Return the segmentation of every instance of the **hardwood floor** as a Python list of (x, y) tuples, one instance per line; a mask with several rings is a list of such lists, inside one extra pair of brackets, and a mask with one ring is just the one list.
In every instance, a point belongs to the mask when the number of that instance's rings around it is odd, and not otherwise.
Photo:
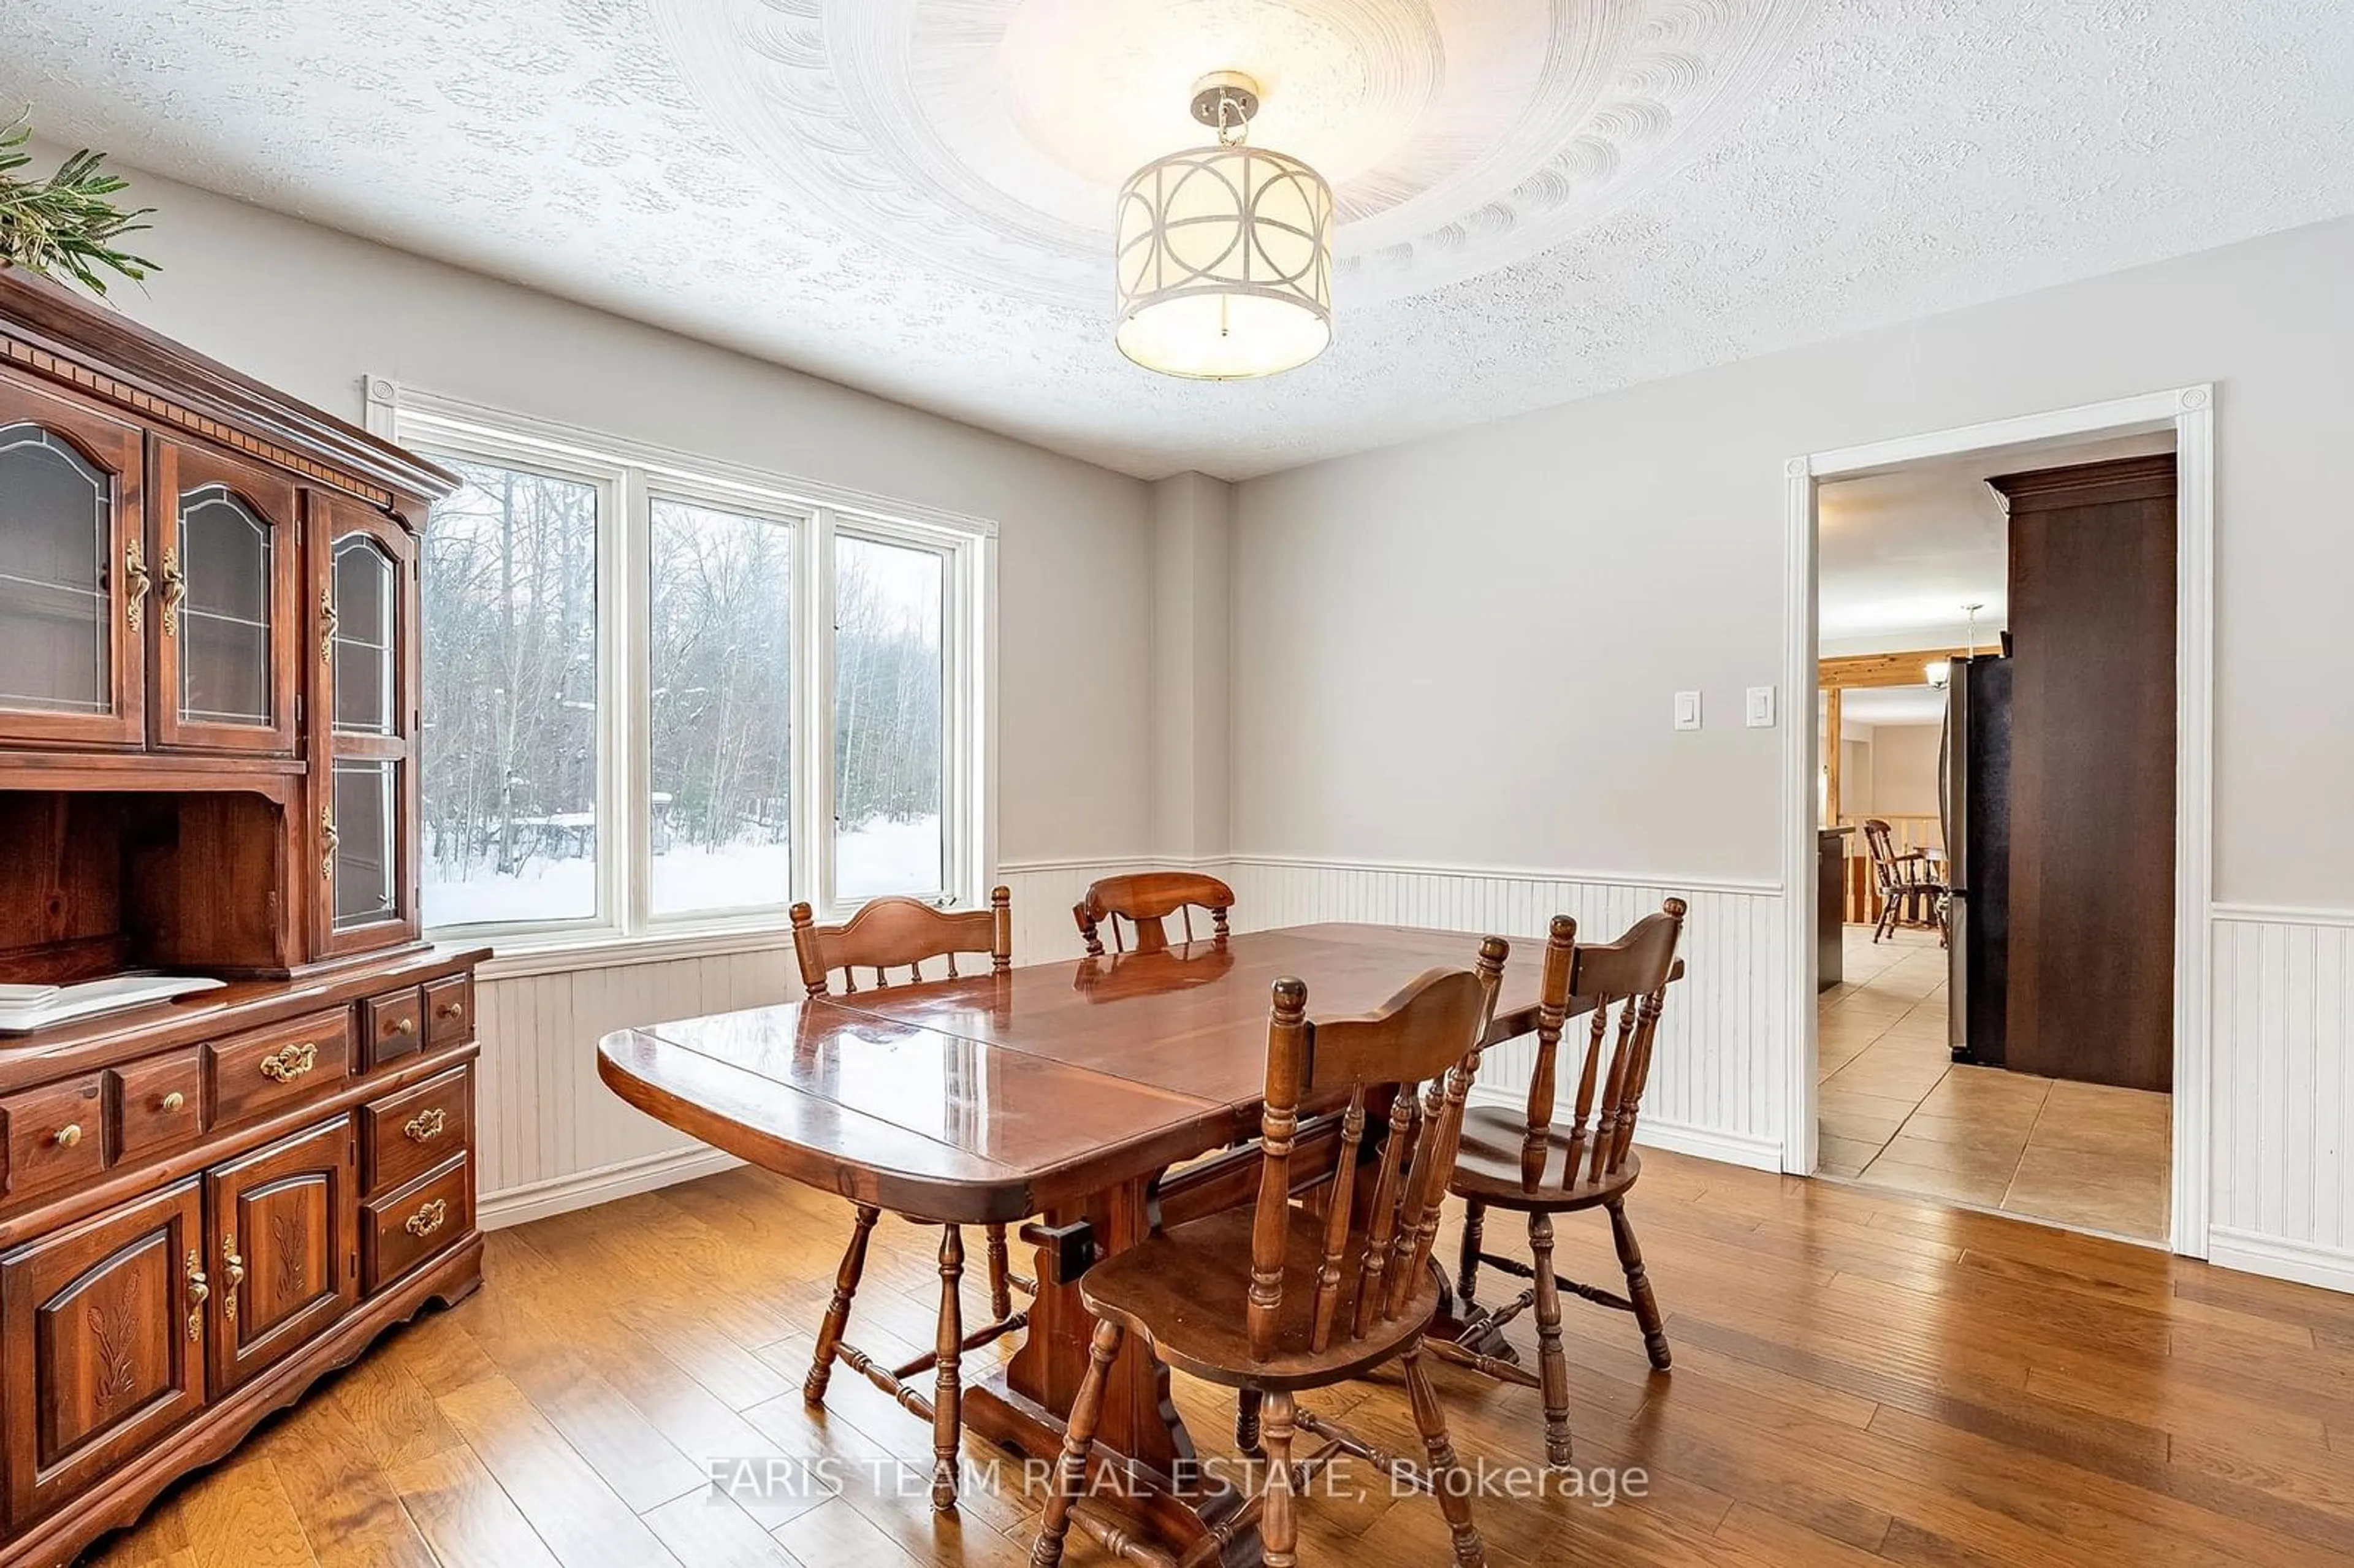
[[(2211, 1269), (2147, 1249), (1849, 1186), (1796, 1181), (1650, 1152), (1631, 1205), (1668, 1320), (1676, 1370), (1654, 1376), (1627, 1319), (1573, 1301), (1567, 1324), (1578, 1465), (1642, 1468), (1649, 1485), (1612, 1504), (1482, 1496), (1476, 1511), (1494, 1563), (1789, 1565), (2342, 1564), (2354, 1555), (2354, 1298)], [(840, 1203), (746, 1169), (492, 1235), (482, 1291), (401, 1331), (94, 1554), (108, 1568), (689, 1568), (1023, 1563), (1037, 1511), (1012, 1469), (996, 1484), (969, 1483), (960, 1516), (935, 1519), (928, 1500), (928, 1428), (853, 1376), (836, 1375), (826, 1413), (807, 1412), (798, 1391), (844, 1228)], [(1303, 1504), (1303, 1563), (1371, 1568), (1449, 1560), (1438, 1510), (1377, 1487), (1367, 1497), (1315, 1495)], [(929, 1343), (938, 1291), (929, 1234), (884, 1221), (858, 1302), (861, 1340), (881, 1355)], [(1432, 1369), (1464, 1458), (1526, 1465), (1543, 1451), (1538, 1396), (1441, 1365)], [(1394, 1450), (1412, 1442), (1403, 1392), (1394, 1378), (1307, 1401)], [(722, 1494), (706, 1485), (708, 1463), (832, 1459), (844, 1487)], [(1606, 1224), (1562, 1224), (1561, 1267), (1574, 1278), (1613, 1277)], [(1204, 1451), (1229, 1452), (1231, 1406), (1181, 1377), (1176, 1397)], [(1516, 1227), (1491, 1214), (1488, 1244), (1511, 1245)], [(1092, 1542), (1074, 1539), (1070, 1562), (1110, 1562)], [(1511, 1331), (1532, 1356), (1527, 1319)]]
[(2162, 1093), (2068, 1081), (1993, 1068), (1952, 1065), (1946, 1036), (1946, 955), (1932, 934), (1902, 930), (1875, 945), (1866, 926), (1846, 927), (1845, 982), (1819, 998), (1819, 1169), (1824, 1174), (2154, 1243), (2167, 1238), (2171, 1194), (2170, 1097)]

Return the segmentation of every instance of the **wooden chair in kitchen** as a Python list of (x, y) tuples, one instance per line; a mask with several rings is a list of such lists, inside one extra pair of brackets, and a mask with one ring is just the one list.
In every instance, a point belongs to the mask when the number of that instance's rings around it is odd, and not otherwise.
[[(1564, 915), (1552, 920), (1541, 974), (1535, 1057), (1524, 1113), (1500, 1107), (1474, 1107), (1467, 1115), (1450, 1190), (1466, 1202), (1456, 1294), (1460, 1330), (1431, 1346), (1442, 1357), (1542, 1392), (1548, 1465), (1566, 1466), (1571, 1460), (1567, 1367), (1562, 1339), (1560, 1295), (1564, 1291), (1635, 1316), (1653, 1366), (1668, 1371), (1671, 1359), (1663, 1322), (1625, 1205), (1642, 1169), (1632, 1141), (1667, 986), (1681, 971), (1675, 959), (1687, 905), (1672, 896), (1613, 944), (1580, 945), (1575, 921)], [(1553, 1272), (1553, 1216), (1597, 1208), (1607, 1213), (1627, 1294), (1563, 1279)], [(1556, 1056), (1574, 997), (1592, 1008), (1570, 1122), (1555, 1123)], [(1525, 1212), (1532, 1265), (1483, 1251), (1483, 1218), (1490, 1207)], [(1477, 1348), (1498, 1338), (1505, 1323), (1532, 1307), (1537, 1319), (1538, 1374)], [(1485, 1311), (1475, 1306), (1478, 1275), (1482, 1265), (1531, 1282), (1513, 1300)]]
[[(1310, 1021), (1307, 986), (1294, 978), (1274, 983), (1255, 1204), (1182, 1223), (1097, 1263), (1078, 1278), (1082, 1299), (1097, 1322), (1031, 1563), (1055, 1568), (1073, 1520), (1117, 1551), (1122, 1530), (1079, 1500), (1113, 1363), (1128, 1334), (1140, 1335), (1162, 1362), (1238, 1392), (1242, 1447), (1265, 1457), (1266, 1487), (1221, 1528), (1222, 1540), (1256, 1522), (1269, 1564), (1296, 1562), (1296, 1492), (1309, 1476), (1343, 1452), (1367, 1459), (1406, 1484), (1437, 1495), (1459, 1565), (1484, 1563), (1468, 1486), (1419, 1352), (1443, 1285), (1431, 1255), (1480, 1043), (1494, 1009), (1507, 945), (1492, 937), (1481, 944), (1476, 970), (1429, 970), (1369, 1016)], [(1392, 1361), (1399, 1365), (1428, 1468), (1386, 1454), (1299, 1405), (1297, 1394), (1360, 1376)], [(1293, 1440), (1301, 1430), (1324, 1439), (1317, 1451), (1295, 1464)], [(1293, 1192), (1313, 1186), (1323, 1195), (1317, 1204), (1295, 1205)]]
[[(802, 1390), (806, 1402), (822, 1404), (836, 1361), (858, 1372), (904, 1407), (933, 1422), (935, 1457), (932, 1501), (938, 1510), (954, 1507), (961, 1418), (960, 1355), (1024, 1326), (1026, 1315), (1013, 1312), (1012, 1288), (1034, 1289), (1033, 1282), (1010, 1271), (1004, 1224), (985, 1227), (991, 1323), (969, 1336), (962, 1330), (960, 1290), (964, 1256), (960, 1227), (945, 1224), (938, 1257), (941, 1293), (936, 1350), (899, 1367), (886, 1367), (843, 1339), (879, 1207), (855, 1205), (854, 1226)], [(794, 947), (806, 992), (811, 999), (832, 995), (832, 976), (839, 971), (845, 993), (904, 983), (959, 978), (958, 956), (986, 955), (991, 973), (1002, 975), (1012, 967), (1010, 890), (998, 886), (988, 909), (949, 914), (911, 897), (874, 898), (843, 926), (816, 927), (809, 904), (796, 904), (790, 911)], [(934, 1374), (934, 1392), (928, 1400), (906, 1381), (928, 1371)]]
[(1920, 848), (1900, 851), (1895, 847), (1892, 825), (1883, 819), (1866, 819), (1862, 826), (1882, 907), (1872, 939), (1877, 945), (1900, 923), (1939, 931), (1942, 943), (1946, 937), (1946, 884), (1931, 855)]

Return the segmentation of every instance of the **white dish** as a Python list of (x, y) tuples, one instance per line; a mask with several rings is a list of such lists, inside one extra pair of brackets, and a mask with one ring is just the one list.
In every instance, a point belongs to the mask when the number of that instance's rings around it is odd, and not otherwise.
[(226, 982), (214, 979), (152, 974), (124, 974), (68, 986), (0, 986), (0, 1033), (25, 1033), (66, 1022), (221, 987)]

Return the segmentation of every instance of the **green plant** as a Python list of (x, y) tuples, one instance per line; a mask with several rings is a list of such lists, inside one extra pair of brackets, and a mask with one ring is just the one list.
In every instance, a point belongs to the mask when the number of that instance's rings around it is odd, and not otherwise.
[(30, 139), (30, 125), (21, 118), (0, 132), (0, 269), (16, 265), (44, 276), (69, 276), (102, 297), (107, 288), (101, 268), (139, 281), (155, 266), (151, 260), (114, 247), (121, 238), (149, 227), (137, 221), (154, 209), (122, 210), (107, 198), (127, 187), (126, 180), (100, 171), (104, 154), (85, 149), (75, 153), (47, 180), (18, 180), (14, 174), (32, 161), (22, 149)]

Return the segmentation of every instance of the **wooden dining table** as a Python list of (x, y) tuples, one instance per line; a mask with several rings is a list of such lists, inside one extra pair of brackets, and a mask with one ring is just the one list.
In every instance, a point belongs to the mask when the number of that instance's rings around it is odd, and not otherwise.
[[(1023, 1337), (1002, 1368), (966, 1392), (967, 1427), (1028, 1457), (1052, 1459), (1087, 1363), (1092, 1322), (1076, 1287), (1087, 1266), (1166, 1226), (1250, 1201), (1259, 1173), (1256, 1150), (1272, 983), (1288, 975), (1307, 982), (1310, 1017), (1371, 1012), (1431, 967), (1471, 968), (1476, 934), (1328, 923), (1247, 934), (1164, 949), (1016, 968), (1004, 973), (879, 989), (623, 1030), (599, 1042), (599, 1076), (621, 1098), (666, 1123), (780, 1175), (917, 1220), (960, 1224), (1028, 1221), (1019, 1234), (1036, 1248), (1035, 1290)], [(1140, 1527), (1129, 1554), (1143, 1562), (1257, 1560), (1254, 1532), (1231, 1525), (1241, 1497), (1201, 1465), (1171, 1399), (1168, 1370), (1132, 1335), (1115, 1361), (1097, 1442), (1129, 1478), (1120, 1503)], [(1542, 940), (1525, 939), (1506, 969), (1491, 1043), (1533, 1030)]]

